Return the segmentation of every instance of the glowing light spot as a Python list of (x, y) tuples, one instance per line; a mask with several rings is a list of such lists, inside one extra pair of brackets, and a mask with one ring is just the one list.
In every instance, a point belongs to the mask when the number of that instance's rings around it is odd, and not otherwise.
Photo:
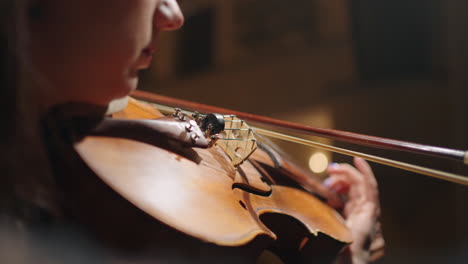
[(327, 169), (329, 162), (328, 158), (324, 153), (320, 152), (315, 152), (317, 153), (312, 154), (309, 160), (309, 166), (311, 170), (315, 173), (321, 173), (325, 171)]

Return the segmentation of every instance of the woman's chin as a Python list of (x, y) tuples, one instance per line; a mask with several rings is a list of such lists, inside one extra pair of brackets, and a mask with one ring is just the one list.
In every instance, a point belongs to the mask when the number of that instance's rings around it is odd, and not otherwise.
[(124, 82), (113, 86), (108, 86), (108, 89), (102, 94), (101, 98), (96, 98), (100, 103), (101, 104), (106, 105), (113, 101), (117, 99), (123, 98), (129, 95), (132, 91), (136, 90), (136, 89), (138, 85), (138, 78), (136, 77), (134, 78), (130, 78)]
[(111, 99), (116, 99), (121, 98), (127, 96), (133, 91), (137, 89), (139, 81), (139, 77), (137, 76), (130, 76), (125, 82), (120, 85), (119, 84), (120, 89), (116, 89), (114, 93), (113, 94), (113, 98)]
[(139, 81), (139, 77), (137, 76), (130, 78), (128, 88), (126, 92), (126, 96), (127, 95), (131, 92), (137, 89)]
[(127, 81), (127, 93), (129, 93), (137, 88), (139, 81), (139, 74), (137, 70), (131, 70), (131, 71), (126, 81)]
[(122, 78), (118, 79), (114, 78), (108, 78), (106, 82), (104, 81), (97, 85), (93, 86), (97, 88), (92, 90), (94, 91), (93, 94), (100, 94), (99, 98), (95, 98), (100, 100), (103, 103), (107, 104), (114, 100), (128, 96), (132, 91), (136, 90), (139, 82), (139, 78), (138, 75), (127, 75)]

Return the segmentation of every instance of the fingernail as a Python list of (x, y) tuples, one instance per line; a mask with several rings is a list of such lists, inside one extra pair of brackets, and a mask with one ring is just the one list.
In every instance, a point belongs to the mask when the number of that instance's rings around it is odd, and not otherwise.
[(323, 185), (326, 187), (330, 187), (332, 183), (332, 179), (330, 178), (328, 178), (323, 181)]
[(337, 163), (330, 163), (329, 166), (330, 169), (338, 169), (340, 165)]

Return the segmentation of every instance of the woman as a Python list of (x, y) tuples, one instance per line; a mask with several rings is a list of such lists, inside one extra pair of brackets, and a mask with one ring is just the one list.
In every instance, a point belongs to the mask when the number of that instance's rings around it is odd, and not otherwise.
[[(2, 174), (0, 209), (5, 226), (17, 225), (18, 221), (30, 227), (51, 223), (59, 219), (66, 219), (62, 210), (68, 202), (61, 199), (62, 185), (56, 174), (58, 164), (49, 150), (60, 135), (47, 121), (44, 135), (44, 120), (49, 120), (49, 113), (60, 105), (75, 103), (90, 105), (106, 108), (111, 101), (125, 96), (137, 87), (139, 71), (150, 67), (153, 54), (156, 50), (159, 31), (176, 30), (182, 26), (184, 19), (178, 4), (175, 0), (120, 0), (104, 1), (86, 0), (74, 1), (52, 0), (2, 0), (0, 8), (2, 13), (0, 50), (2, 61), (0, 85), (3, 99), (1, 113), (5, 124), (2, 137), (2, 168), (6, 173)], [(349, 199), (344, 208), (344, 216), (355, 240), (348, 252), (341, 255), (339, 261), (352, 260), (352, 263), (365, 263), (369, 261), (370, 244), (366, 242), (374, 237), (379, 210), (377, 184), (370, 168), (364, 160), (355, 159), (356, 169), (346, 164), (330, 166), (329, 171), (331, 176), (325, 183), (331, 190), (347, 195)]]

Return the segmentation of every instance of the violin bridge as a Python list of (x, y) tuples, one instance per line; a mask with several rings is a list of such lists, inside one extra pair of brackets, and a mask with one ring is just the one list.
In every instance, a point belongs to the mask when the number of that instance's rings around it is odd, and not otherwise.
[(225, 128), (217, 136), (216, 141), (216, 145), (220, 147), (228, 156), (231, 160), (232, 164), (236, 167), (240, 165), (256, 150), (257, 146), (256, 140), (253, 132), (251, 128), (242, 120), (233, 115), (224, 116)]
[[(228, 115), (212, 114), (202, 115), (196, 112), (192, 116), (194, 120), (203, 132), (205, 137), (209, 140), (209, 147), (218, 146), (224, 151), (231, 160), (232, 165), (236, 167), (242, 164), (257, 148), (257, 143), (252, 129), (242, 120), (233, 115)], [(176, 108), (174, 113), (171, 115), (181, 120), (185, 120), (189, 117), (180, 109)]]

